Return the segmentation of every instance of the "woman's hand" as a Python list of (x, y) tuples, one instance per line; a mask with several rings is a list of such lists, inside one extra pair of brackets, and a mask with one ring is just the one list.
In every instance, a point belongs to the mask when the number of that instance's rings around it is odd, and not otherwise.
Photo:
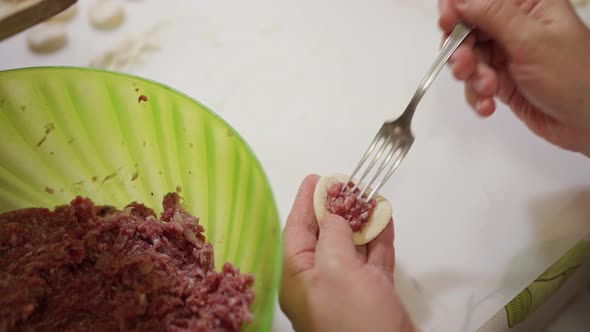
[(460, 18), (477, 28), (457, 50), (449, 61), (455, 77), (465, 83), (465, 95), (468, 103), (482, 116), (490, 116), (495, 110), (495, 98), (508, 105), (515, 115), (526, 124), (531, 131), (558, 146), (568, 150), (584, 153), (590, 157), (590, 32), (575, 13), (568, 0), (439, 0), (440, 17), (439, 24), (446, 36)]
[(394, 234), (392, 220), (383, 232), (368, 245), (355, 246), (353, 242), (353, 233), (347, 221), (336, 215), (328, 216), (320, 229), (315, 218), (313, 203), (313, 193), (319, 177), (312, 174), (304, 180), (299, 190), (284, 230), (284, 263), (280, 296), (280, 306), (291, 321), (295, 330), (303, 332), (348, 332), (366, 331), (377, 332), (417, 331), (394, 290), (393, 283), (393, 274), (395, 261), (393, 242)]

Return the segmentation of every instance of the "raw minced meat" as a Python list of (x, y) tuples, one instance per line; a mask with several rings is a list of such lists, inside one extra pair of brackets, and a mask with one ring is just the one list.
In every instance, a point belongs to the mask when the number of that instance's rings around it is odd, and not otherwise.
[(97, 206), (89, 199), (77, 197), (68, 205), (58, 207), (53, 211), (41, 208), (22, 209), (0, 215), (0, 327), (0, 331), (40, 331), (49, 330), (74, 331), (238, 331), (244, 322), (252, 322), (250, 307), (254, 299), (252, 287), (255, 278), (250, 274), (242, 274), (231, 263), (226, 263), (220, 272), (214, 271), (213, 248), (203, 235), (204, 229), (195, 217), (182, 210), (177, 193), (169, 193), (163, 200), (164, 209), (159, 220), (153, 210), (135, 202), (120, 210), (107, 206)]
[[(353, 191), (350, 190), (355, 186), (352, 182), (349, 182), (346, 190), (342, 192), (344, 186), (344, 182), (335, 182), (328, 190), (326, 204), (326, 209), (330, 212), (341, 216), (349, 222), (353, 232), (360, 232), (369, 220), (377, 203), (375, 199), (371, 199), (368, 203), (358, 197), (360, 191), (358, 188)], [(367, 198), (364, 194), (362, 198)]]

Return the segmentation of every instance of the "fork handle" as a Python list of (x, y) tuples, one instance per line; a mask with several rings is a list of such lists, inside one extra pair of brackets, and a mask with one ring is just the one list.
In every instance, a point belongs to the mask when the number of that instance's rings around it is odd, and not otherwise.
[(417, 89), (408, 106), (402, 115), (401, 118), (409, 123), (416, 109), (416, 107), (436, 77), (440, 72), (453, 53), (473, 29), (462, 22), (460, 20), (454, 28), (449, 36), (445, 41), (434, 63), (421, 82)]

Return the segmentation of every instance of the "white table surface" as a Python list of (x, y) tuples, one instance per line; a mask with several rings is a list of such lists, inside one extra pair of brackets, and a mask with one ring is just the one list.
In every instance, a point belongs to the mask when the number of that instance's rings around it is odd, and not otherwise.
[[(145, 55), (144, 62), (125, 70), (173, 86), (209, 106), (242, 134), (259, 157), (271, 181), (283, 221), (286, 217), (300, 181), (308, 173), (350, 172), (383, 120), (398, 117), (436, 54), (440, 40), (435, 0), (260, 0), (240, 1), (166, 0), (124, 1), (129, 17), (122, 28), (114, 32), (96, 32), (88, 25), (86, 10), (91, 0), (80, 0), (81, 10), (69, 27), (69, 45), (59, 53), (42, 56), (29, 54), (23, 33), (0, 43), (0, 69), (42, 65), (64, 65), (87, 66), (91, 58), (107, 49), (129, 33), (144, 30), (164, 19), (171, 20), (161, 50)], [(397, 258), (396, 285), (417, 324), (425, 331), (472, 331), (478, 327), (590, 230), (590, 205), (583, 203), (590, 198), (590, 159), (557, 149), (529, 133), (505, 107), (485, 121), (474, 116), (463, 100), (462, 89), (445, 68), (420, 104), (412, 127), (417, 140), (407, 158), (382, 191), (394, 207)], [(290, 322), (277, 310), (273, 331), (291, 331)]]

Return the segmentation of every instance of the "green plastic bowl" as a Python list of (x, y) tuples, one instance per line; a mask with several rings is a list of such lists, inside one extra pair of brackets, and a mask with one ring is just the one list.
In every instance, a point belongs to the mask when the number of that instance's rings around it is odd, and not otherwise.
[[(43, 67), (0, 71), (0, 213), (26, 207), (52, 207), (68, 203), (77, 195), (89, 197), (98, 204), (109, 204), (120, 208), (133, 201), (138, 201), (160, 212), (162, 198), (166, 193), (179, 190), (189, 212), (197, 216), (206, 229), (206, 237), (213, 244), (217, 270), (228, 260), (243, 271), (254, 273), (256, 298), (253, 306), (254, 322), (244, 327), (246, 331), (267, 331), (271, 328), (281, 267), (280, 223), (274, 197), (262, 167), (244, 140), (223, 120), (203, 105), (171, 88), (145, 79), (113, 72), (67, 67)], [(140, 101), (140, 96), (146, 96), (148, 101)]]

